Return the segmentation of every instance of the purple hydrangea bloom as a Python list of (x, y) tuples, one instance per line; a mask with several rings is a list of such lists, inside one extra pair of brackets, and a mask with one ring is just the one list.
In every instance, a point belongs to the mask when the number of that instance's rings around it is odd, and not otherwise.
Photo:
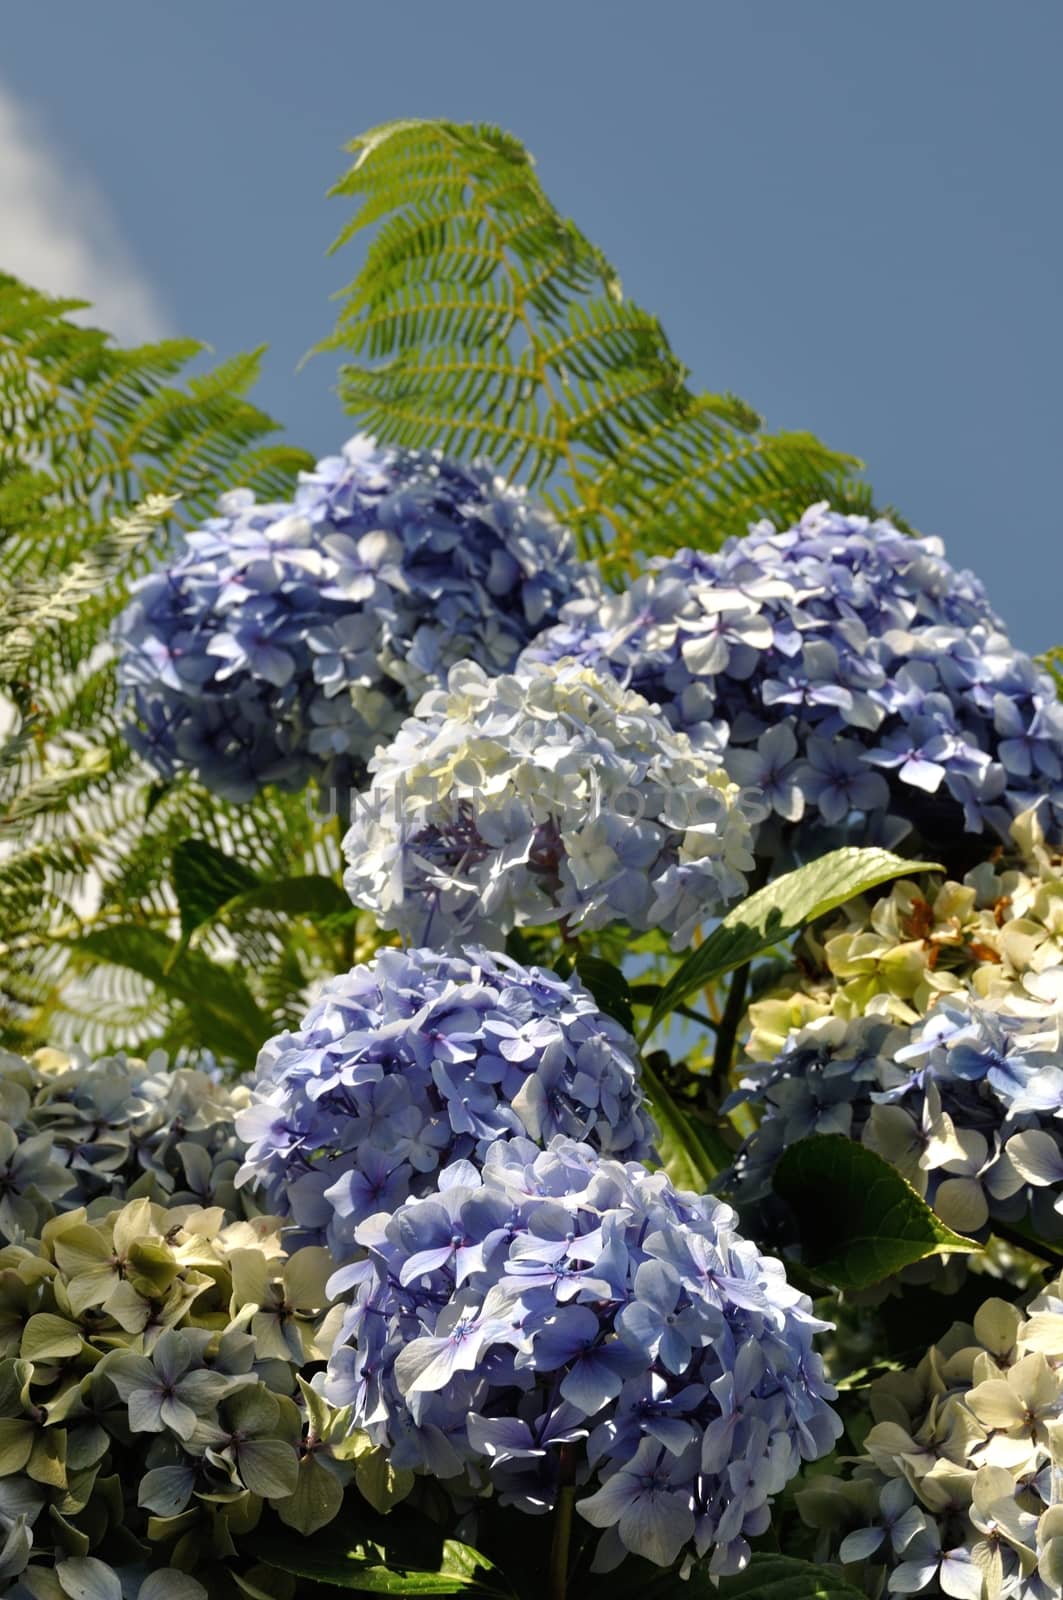
[(948, 565), (938, 540), (909, 538), (887, 521), (840, 515), (819, 504), (783, 533), (764, 522), (715, 553), (686, 550), (651, 563), (651, 570), (622, 595), (578, 597), (565, 606), (560, 622), (532, 642), (521, 660), (542, 665), (571, 656), (613, 674), (650, 700), (701, 746), (718, 753), (737, 782), (761, 786), (779, 821), (761, 830), (762, 848), (771, 850), (775, 831), (799, 823), (801, 835), (857, 825), (871, 838), (890, 843), (914, 825), (926, 836), (991, 829), (1006, 837), (1013, 816), (1041, 801), (1046, 829), (1058, 836), (1063, 819), (1063, 710), (1050, 677), (1012, 646), (977, 579)]
[[(373, 961), (327, 983), (297, 1033), (283, 1033), (265, 1045), (259, 1060), (253, 1105), (239, 1115), (237, 1127), (249, 1147), (239, 1181), (258, 1183), (272, 1212), (292, 1217), (308, 1242), (326, 1241), (338, 1255), (350, 1253), (358, 1223), (434, 1186), (438, 1169), (459, 1158), (482, 1159), (492, 1141), (522, 1135), (544, 1144), (557, 1133), (577, 1137), (609, 1155), (642, 1158), (650, 1154), (654, 1130), (638, 1082), (637, 1045), (618, 1022), (601, 1012), (582, 982), (475, 948), (460, 958), (428, 949), (382, 949)], [(448, 1253), (450, 1236), (445, 1232), (433, 1247)]]
[(736, 1233), (734, 1212), (712, 1198), (676, 1191), (665, 1174), (603, 1157), (587, 1145), (558, 1136), (544, 1152), (523, 1138), (493, 1144), (482, 1169), (461, 1161), (442, 1171), (435, 1191), (365, 1223), (356, 1234), (368, 1257), (335, 1275), (329, 1290), (351, 1295), (338, 1348), (320, 1385), (332, 1403), (354, 1406), (352, 1421), (388, 1450), (392, 1465), (432, 1473), (460, 1500), (489, 1493), (527, 1512), (544, 1512), (554, 1504), (561, 1459), (577, 1483), (577, 1510), (601, 1532), (594, 1566), (607, 1571), (630, 1551), (662, 1566), (711, 1555), (712, 1573), (734, 1572), (749, 1558), (748, 1538), (767, 1527), (770, 1502), (805, 1461), (827, 1453), (841, 1430), (811, 1337), (822, 1328), (807, 1298), (788, 1284), (782, 1267)]
[(218, 513), (140, 583), (117, 625), (120, 683), (133, 711), (129, 740), (164, 777), (186, 769), (227, 798), (244, 801), (267, 782), (294, 789), (322, 773), (340, 783), (359, 777), (378, 743), (390, 736), (423, 690), (442, 681), (453, 662), (471, 658), (493, 673), (507, 670), (533, 635), (556, 618), (561, 603), (593, 587), (588, 568), (576, 560), (571, 536), (548, 515), (482, 465), (462, 466), (435, 453), (380, 449), (361, 436), (302, 476), (292, 502), (259, 505), (247, 489), (223, 495)]
[(740, 1087), (723, 1109), (750, 1104), (763, 1115), (759, 1128), (746, 1142), (723, 1186), (742, 1208), (769, 1201), (774, 1167), (785, 1148), (811, 1134), (841, 1133), (860, 1141), (893, 1163), (953, 1229), (965, 1234), (980, 1233), (992, 1218), (1014, 1222), (1030, 1214), (1039, 1237), (1056, 1238), (1063, 1233), (1063, 1086), (1062, 998), (1050, 985), (1046, 998), (984, 999), (959, 991), (942, 997), (929, 1015), (910, 1027), (872, 1015), (851, 1018), (823, 1016), (793, 1034), (777, 1058), (747, 1066)]

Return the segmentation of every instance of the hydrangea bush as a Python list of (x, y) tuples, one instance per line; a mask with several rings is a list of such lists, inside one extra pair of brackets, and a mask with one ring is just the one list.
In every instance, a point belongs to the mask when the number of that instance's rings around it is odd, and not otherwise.
[(237, 1183), (253, 1182), (270, 1210), (289, 1217), (306, 1242), (325, 1242), (338, 1260), (351, 1252), (359, 1225), (374, 1212), (392, 1211), (410, 1196), (433, 1189), (439, 1170), (466, 1156), (481, 1161), (495, 1142), (523, 1134), (544, 1145), (557, 1133), (584, 1140), (605, 1155), (642, 1159), (652, 1154), (653, 1129), (639, 1081), (636, 1043), (614, 1019), (602, 1013), (582, 983), (481, 950), (459, 957), (417, 948), (381, 950), (375, 959), (328, 983), (296, 1033), (284, 1033), (267, 1043), (259, 1060), (253, 1103), (237, 1114), (236, 1129), (249, 1147)]
[(450, 664), (468, 658), (494, 673), (510, 668), (521, 648), (556, 615), (562, 602), (593, 586), (589, 571), (577, 561), (571, 537), (546, 513), (482, 465), (465, 466), (436, 453), (381, 449), (361, 435), (301, 477), (292, 502), (259, 504), (250, 490), (229, 491), (203, 528), (189, 532), (160, 567), (143, 578), (118, 623), (119, 679), (132, 711), (128, 738), (164, 778), (190, 769), (209, 787), (234, 800), (246, 800), (265, 784), (301, 789), (312, 776), (349, 784), (425, 688), (444, 681)]
[(349, 865), (344, 881), (352, 897), (410, 940), (441, 942), (456, 938), (493, 942), (514, 928), (561, 921), (572, 931), (595, 930), (618, 920), (637, 930), (661, 927), (681, 949), (696, 927), (743, 893), (752, 867), (750, 823), (764, 813), (759, 799), (730, 781), (714, 760), (703, 757), (643, 698), (575, 662), (492, 677), (470, 662), (452, 669), (446, 689), (429, 692), (393, 740), (372, 762), (373, 781), (361, 800), (344, 846)]
[(356, 1231), (368, 1258), (338, 1273), (331, 1288), (355, 1291), (322, 1390), (332, 1403), (347, 1407), (396, 1465), (434, 1473), (458, 1500), (489, 1493), (534, 1513), (553, 1508), (564, 1480), (576, 1485), (576, 1512), (601, 1532), (594, 1569), (611, 1570), (630, 1551), (662, 1566), (707, 1556), (711, 1573), (738, 1572), (749, 1558), (748, 1538), (767, 1527), (769, 1501), (806, 1461), (827, 1452), (841, 1429), (811, 1339), (820, 1324), (808, 1299), (788, 1285), (782, 1268), (734, 1230), (734, 1213), (717, 1201), (677, 1192), (664, 1174), (599, 1156), (592, 1148), (557, 1135), (545, 1152), (519, 1138), (492, 1146), (482, 1167), (461, 1161), (441, 1171), (436, 1191), (372, 1219)]
[(562, 620), (529, 646), (525, 660), (546, 664), (571, 656), (617, 678), (663, 708), (671, 723), (722, 759), (737, 782), (760, 789), (779, 825), (801, 823), (826, 831), (863, 821), (868, 838), (895, 839), (914, 823), (922, 834), (947, 840), (950, 830), (1006, 835), (1012, 818), (1036, 801), (1044, 802), (1046, 824), (1058, 833), (1063, 816), (1063, 716), (1051, 678), (1011, 644), (978, 579), (949, 566), (939, 539), (911, 539), (886, 520), (842, 515), (823, 504), (811, 507), (796, 526), (783, 531), (763, 522), (714, 553), (689, 549), (659, 560), (622, 594), (578, 597), (563, 608)]
[[(247, 447), (268, 425), (219, 374), (185, 392), (157, 388), (174, 350), (119, 352), (1, 280), (0, 385), (11, 401), (3, 481), (15, 560), (0, 600), (0, 884), (16, 910), (0, 940), (0, 1192), (0, 1596), (22, 1600), (293, 1600), (305, 1590), (601, 1600), (609, 1596), (1063, 1598), (1063, 652), (1036, 663), (1014, 647), (977, 579), (875, 510), (851, 462), (802, 435), (771, 437), (741, 401), (693, 393), (655, 319), (628, 303), (605, 259), (546, 201), (525, 151), (496, 130), (407, 120), (367, 135), (341, 191), (361, 207), (347, 231), (382, 224), (340, 315), (341, 395), (382, 442), (360, 435), (325, 461)], [(144, 505), (104, 534), (99, 520), (134, 484)], [(476, 463), (488, 445), (514, 482)]]

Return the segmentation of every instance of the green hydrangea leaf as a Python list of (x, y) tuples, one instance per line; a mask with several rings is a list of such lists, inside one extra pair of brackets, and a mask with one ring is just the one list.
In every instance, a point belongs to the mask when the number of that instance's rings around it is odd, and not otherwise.
[(755, 958), (789, 937), (803, 926), (888, 880), (921, 872), (943, 870), (935, 863), (908, 860), (883, 849), (846, 847), (829, 853), (769, 883), (728, 913), (703, 943), (686, 957), (655, 1000), (646, 1029), (646, 1036), (688, 996)]
[(295, 1600), (297, 1587), (295, 1577), (264, 1564), (258, 1564), (245, 1573), (231, 1571), (230, 1575), (242, 1593), (250, 1596), (252, 1600)]
[[(439, 1554), (431, 1566), (392, 1557), (392, 1564), (385, 1564), (382, 1547), (365, 1540), (359, 1541), (337, 1524), (336, 1534), (302, 1542), (263, 1531), (256, 1534), (256, 1554), (273, 1566), (306, 1580), (366, 1593), (421, 1595), (449, 1595), (468, 1593), (503, 1600), (514, 1600), (514, 1590), (488, 1559), (471, 1547), (449, 1539), (436, 1547)], [(394, 1549), (405, 1553), (407, 1546), (396, 1529)]]
[(634, 1024), (629, 986), (622, 970), (611, 962), (600, 957), (581, 952), (576, 956), (575, 969), (577, 975), (592, 995), (600, 1009), (617, 1021), (631, 1033), (634, 1029)]
[(707, 1581), (702, 1592), (722, 1600), (858, 1600), (864, 1592), (853, 1587), (840, 1575), (828, 1568), (790, 1557), (766, 1553), (753, 1554), (748, 1566), (742, 1573), (719, 1580), (719, 1587), (710, 1588)]
[(952, 1232), (892, 1165), (876, 1153), (839, 1133), (801, 1139), (784, 1152), (775, 1170), (774, 1189), (793, 1211), (799, 1228), (803, 1266), (823, 1282), (845, 1289), (864, 1289), (929, 1256), (949, 1252), (978, 1253), (982, 1247), (977, 1242)]
[(587, 1600), (856, 1600), (864, 1595), (831, 1569), (794, 1558), (767, 1552), (756, 1552), (741, 1573), (718, 1579), (709, 1574), (707, 1562), (696, 1565), (686, 1579), (679, 1579), (674, 1572), (662, 1572), (643, 1561), (631, 1559), (625, 1561), (619, 1571), (592, 1582)]
[(669, 1093), (654, 1071), (644, 1062), (642, 1075), (649, 1106), (660, 1130), (656, 1145), (663, 1166), (676, 1188), (702, 1194), (709, 1190), (717, 1169), (711, 1161), (690, 1119)]

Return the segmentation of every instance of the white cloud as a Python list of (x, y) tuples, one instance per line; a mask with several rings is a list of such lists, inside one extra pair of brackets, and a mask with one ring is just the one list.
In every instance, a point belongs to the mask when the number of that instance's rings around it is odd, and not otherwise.
[(122, 342), (134, 343), (160, 337), (170, 330), (170, 323), (151, 285), (133, 259), (105, 195), (73, 157), (55, 145), (35, 114), (0, 84), (0, 267), (44, 291), (93, 301), (93, 309), (77, 318), (112, 332)]

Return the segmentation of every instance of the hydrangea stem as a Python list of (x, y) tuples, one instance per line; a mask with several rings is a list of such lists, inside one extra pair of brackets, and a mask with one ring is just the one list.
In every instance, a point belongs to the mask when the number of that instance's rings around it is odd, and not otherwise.
[(1027, 1255), (1046, 1263), (1053, 1271), (1058, 1271), (1063, 1265), (1063, 1253), (1050, 1245), (1032, 1236), (1028, 1236), (1023, 1229), (1011, 1227), (996, 1219), (991, 1219), (990, 1226), (992, 1233), (1002, 1240), (1021, 1250)]
[(575, 1491), (575, 1448), (570, 1444), (562, 1444), (559, 1450), (559, 1472), (557, 1501), (554, 1514), (554, 1527), (550, 1561), (550, 1600), (566, 1600), (568, 1589), (568, 1571)]
[(746, 997), (751, 969), (748, 963), (733, 972), (723, 1013), (718, 1026), (710, 1085), (718, 1101), (725, 1097), (729, 1081), (738, 1030), (745, 1008)]
[[(335, 818), (339, 843), (340, 874), (342, 878), (344, 860), (343, 843), (350, 826), (351, 814), (348, 791), (344, 790), (336, 791), (340, 797)], [(353, 966), (356, 940), (356, 927), (352, 920), (343, 928), (340, 936), (341, 946), (342, 970), (347, 971)]]

